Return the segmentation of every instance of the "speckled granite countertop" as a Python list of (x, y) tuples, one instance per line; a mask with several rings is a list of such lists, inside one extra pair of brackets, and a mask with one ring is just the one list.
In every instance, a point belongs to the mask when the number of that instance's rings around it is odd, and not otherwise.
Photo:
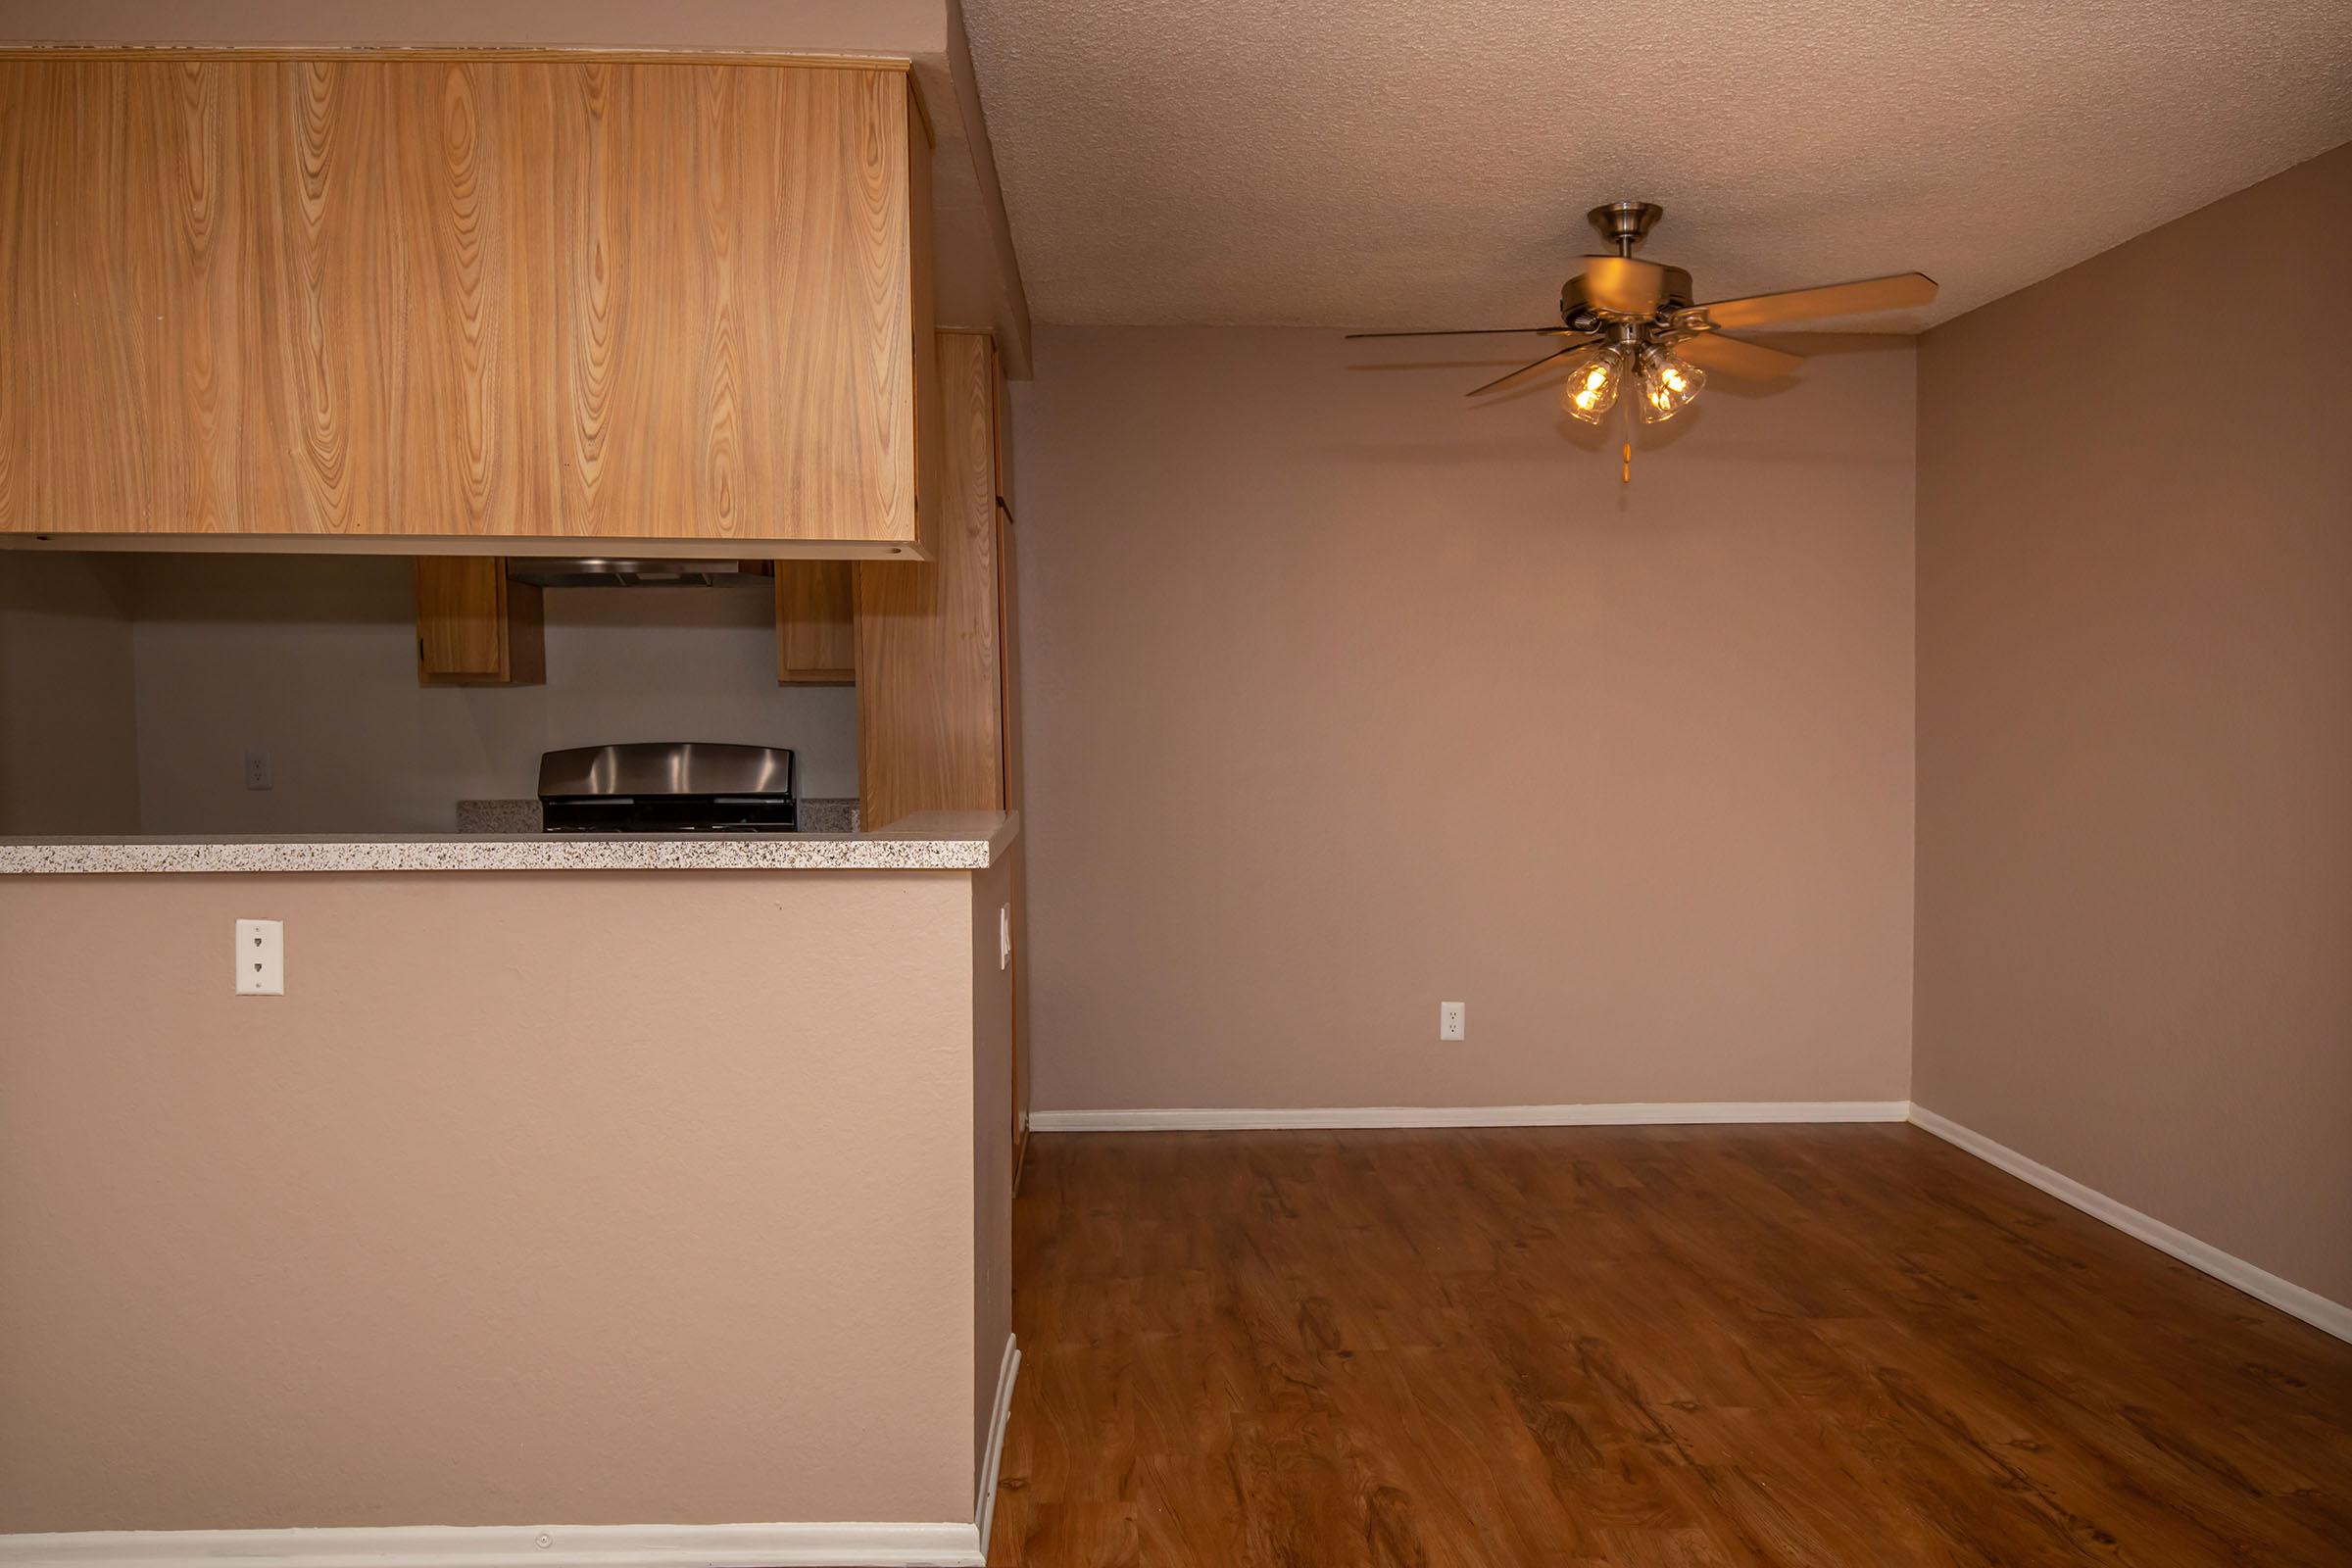
[(999, 811), (912, 815), (880, 832), (850, 834), (705, 834), (630, 835), (549, 834), (487, 836), (131, 838), (0, 838), (0, 874), (77, 874), (625, 870), (978, 870), (996, 864), (1018, 833), (1018, 815)]

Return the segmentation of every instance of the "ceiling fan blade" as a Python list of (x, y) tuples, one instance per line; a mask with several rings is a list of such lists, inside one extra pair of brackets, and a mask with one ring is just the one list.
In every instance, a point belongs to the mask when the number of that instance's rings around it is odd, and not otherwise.
[(1658, 265), (1625, 257), (1609, 256), (1586, 256), (1582, 275), (1587, 302), (1597, 309), (1621, 316), (1640, 317), (1653, 313), (1666, 295), (1666, 269)]
[(1671, 351), (1703, 370), (1751, 379), (1773, 379), (1788, 374), (1805, 363), (1802, 357), (1712, 331), (1673, 341)]
[(1522, 367), (1465, 393), (1465, 397), (1472, 397), (1504, 386), (1575, 352), (1597, 338), (1580, 336), (1554, 353)]
[(1356, 339), (1493, 334), (1505, 333), (1543, 333), (1559, 334), (1569, 330), (1562, 325), (1525, 327), (1504, 327), (1470, 329), (1417, 329), (1413, 330), (1353, 332), (1344, 335), (1348, 339)]
[(1934, 302), (1938, 285), (1924, 273), (1910, 272), (1863, 280), (1695, 305), (1675, 314), (1678, 325), (1696, 319), (1724, 329), (1738, 329), (1799, 319), (1835, 317), (1920, 306)]

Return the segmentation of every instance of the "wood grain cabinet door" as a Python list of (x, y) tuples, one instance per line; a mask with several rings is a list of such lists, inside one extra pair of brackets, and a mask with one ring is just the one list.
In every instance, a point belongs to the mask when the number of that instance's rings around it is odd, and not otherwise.
[(1000, 810), (1005, 807), (995, 451), (995, 359), (992, 338), (952, 329), (937, 334), (944, 436), (939, 504), (930, 514), (929, 562), (858, 562), (854, 568), (861, 826), (875, 830), (921, 810)]
[(903, 68), (558, 57), (17, 52), (0, 66), (0, 533), (226, 535), (298, 541), (392, 535), (449, 546), (507, 535), (646, 542), (807, 543), (882, 556), (915, 541), (930, 358), (927, 136)]
[(775, 600), (778, 634), (778, 681), (790, 685), (851, 685), (856, 681), (856, 640), (853, 567), (849, 562), (778, 562), (775, 574)]
[(510, 581), (505, 559), (444, 556), (416, 560), (418, 678), (421, 685), (522, 685), (543, 683), (545, 674), (541, 590)]

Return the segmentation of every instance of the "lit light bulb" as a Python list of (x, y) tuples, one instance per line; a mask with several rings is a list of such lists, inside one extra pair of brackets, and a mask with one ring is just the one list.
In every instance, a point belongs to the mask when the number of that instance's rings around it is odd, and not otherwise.
[(1646, 422), (1660, 422), (1670, 418), (1695, 398), (1704, 385), (1705, 375), (1695, 367), (1664, 348), (1651, 346), (1642, 353), (1640, 374), (1642, 418)]
[(1587, 423), (1598, 425), (1616, 401), (1623, 375), (1624, 356), (1614, 347), (1588, 348), (1572, 358), (1562, 399), (1562, 411)]

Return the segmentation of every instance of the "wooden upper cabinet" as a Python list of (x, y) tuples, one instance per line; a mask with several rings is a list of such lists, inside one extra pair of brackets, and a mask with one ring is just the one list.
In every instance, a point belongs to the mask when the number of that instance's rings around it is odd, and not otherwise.
[(499, 558), (437, 556), (416, 559), (418, 681), (422, 685), (490, 686), (542, 684), (546, 680), (541, 589), (508, 580), (508, 562)]
[(0, 57), (0, 534), (244, 536), (254, 548), (390, 536), (431, 550), (531, 537), (719, 547), (729, 555), (906, 555), (938, 460), (929, 249), (929, 139), (906, 70), (735, 58), (711, 63), (568, 56), (131, 53)]
[(855, 595), (852, 564), (843, 561), (778, 562), (775, 577), (775, 600), (778, 634), (778, 679), (780, 684), (848, 685), (856, 681)]

